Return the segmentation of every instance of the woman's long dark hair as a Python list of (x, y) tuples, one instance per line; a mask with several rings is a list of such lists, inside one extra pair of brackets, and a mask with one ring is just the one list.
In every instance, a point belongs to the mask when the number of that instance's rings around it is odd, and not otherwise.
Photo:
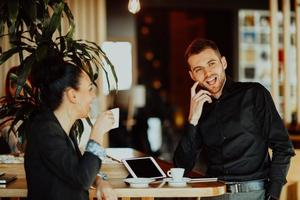
[(32, 75), (31, 79), (32, 83), (32, 86), (40, 91), (40, 97), (42, 106), (45, 106), (51, 110), (57, 109), (61, 103), (63, 98), (63, 93), (66, 88), (70, 87), (78, 90), (79, 80), (82, 73), (82, 70), (74, 65), (64, 61), (62, 57), (58, 55), (53, 55), (55, 56), (50, 56), (46, 59), (40, 62), (32, 68)]

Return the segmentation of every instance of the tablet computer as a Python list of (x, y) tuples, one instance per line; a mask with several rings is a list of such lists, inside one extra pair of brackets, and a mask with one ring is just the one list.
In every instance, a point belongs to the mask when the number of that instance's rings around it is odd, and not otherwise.
[(129, 172), (132, 177), (137, 178), (153, 178), (157, 179), (158, 178), (162, 178), (166, 177), (166, 175), (162, 169), (160, 167), (153, 157), (139, 157), (137, 158), (133, 158), (123, 159), (122, 161), (125, 166)]

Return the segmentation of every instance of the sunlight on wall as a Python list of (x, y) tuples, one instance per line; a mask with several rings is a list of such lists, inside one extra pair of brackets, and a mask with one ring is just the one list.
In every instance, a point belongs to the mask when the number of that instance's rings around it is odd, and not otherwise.
[(149, 118), (147, 122), (149, 127), (147, 132), (148, 136), (148, 138), (150, 145), (152, 151), (155, 152), (159, 150), (160, 150), (162, 143), (162, 133), (161, 120), (158, 118)]

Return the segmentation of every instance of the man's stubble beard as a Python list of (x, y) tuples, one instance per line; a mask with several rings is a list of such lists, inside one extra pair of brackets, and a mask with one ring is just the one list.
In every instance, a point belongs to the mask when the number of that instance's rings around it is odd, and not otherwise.
[(201, 87), (205, 90), (209, 91), (212, 95), (216, 94), (223, 90), (223, 88), (225, 84), (226, 79), (226, 75), (224, 74), (222, 74), (219, 79), (219, 82), (217, 79), (218, 84), (217, 82), (218, 86), (217, 84), (217, 91), (214, 91), (213, 88), (209, 88), (209, 85), (207, 88), (207, 86), (202, 84), (202, 86)]

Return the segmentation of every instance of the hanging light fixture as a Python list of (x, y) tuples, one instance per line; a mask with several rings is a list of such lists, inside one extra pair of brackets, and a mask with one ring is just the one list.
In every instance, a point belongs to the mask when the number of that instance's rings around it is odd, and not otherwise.
[(129, 12), (130, 12), (134, 14), (138, 12), (139, 11), (141, 7), (140, 8), (140, 4), (139, 0), (129, 0), (128, 7)]

